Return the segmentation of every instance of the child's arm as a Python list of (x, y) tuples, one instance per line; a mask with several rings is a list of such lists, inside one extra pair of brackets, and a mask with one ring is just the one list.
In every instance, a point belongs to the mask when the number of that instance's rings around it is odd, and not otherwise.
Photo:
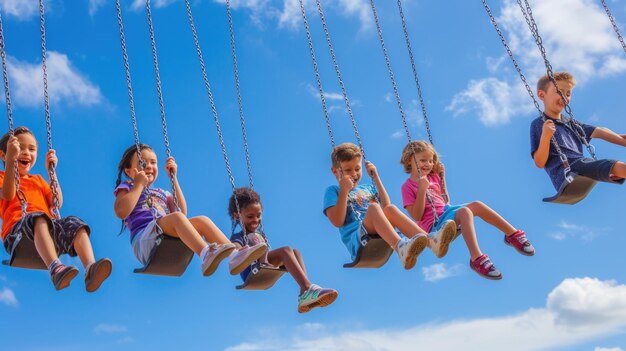
[(7, 146), (7, 152), (4, 158), (5, 164), (5, 175), (3, 180), (2, 189), (2, 197), (4, 200), (11, 201), (16, 195), (16, 181), (15, 177), (14, 170), (16, 159), (20, 149), (19, 143), (17, 137), (13, 136), (9, 138)]
[[(186, 201), (181, 188), (177, 179), (177, 165), (175, 162), (174, 158), (170, 156), (166, 162), (165, 168), (168, 176), (171, 174), (173, 178), (173, 191), (175, 192), (178, 202), (178, 206), (181, 212), (185, 215), (187, 215), (187, 210)], [(172, 213), (175, 209), (175, 205), (173, 202), (169, 204), (170, 206), (170, 210)]]
[(419, 179), (419, 184), (415, 198), (415, 202), (411, 205), (405, 206), (410, 216), (416, 221), (420, 221), (424, 213), (426, 204), (426, 192), (430, 185), (427, 177), (423, 176)]
[(339, 227), (343, 226), (345, 219), (347, 211), (348, 201), (348, 196), (351, 189), (353, 185), (352, 179), (347, 175), (343, 175), (339, 182), (340, 187), (339, 190), (336, 203), (333, 207), (328, 207), (325, 211), (326, 215), (330, 221), (335, 227)]
[(544, 168), (548, 159), (549, 153), (551, 140), (556, 130), (556, 126), (552, 120), (546, 120), (543, 124), (539, 145), (533, 155), (534, 162), (538, 168)]
[[(58, 161), (55, 150), (50, 148), (46, 155), (46, 168), (48, 171), (49, 176), (50, 174), (49, 170), (51, 165), (56, 169)], [(58, 179), (56, 171), (54, 174), (54, 178), (50, 178), (50, 182), (51, 186), (54, 182), (55, 186), (57, 195), (58, 207), (61, 208), (63, 201), (63, 197), (59, 181)]]
[(603, 127), (597, 127), (591, 135), (590, 137), (593, 138), (603, 139), (604, 140), (617, 145), (626, 146), (626, 135), (620, 135), (607, 128)]
[(137, 203), (142, 193), (148, 182), (148, 179), (144, 171), (138, 171), (137, 169), (133, 169), (133, 173), (132, 178), (134, 182), (133, 188), (128, 191), (124, 189), (122, 189), (117, 192), (114, 208), (117, 218), (124, 219), (130, 215)]
[(381, 207), (384, 208), (390, 204), (391, 202), (387, 192), (386, 191), (375, 166), (370, 161), (366, 161), (365, 166), (366, 164), (366, 171), (373, 179), (377, 187), (379, 196), (380, 202)]

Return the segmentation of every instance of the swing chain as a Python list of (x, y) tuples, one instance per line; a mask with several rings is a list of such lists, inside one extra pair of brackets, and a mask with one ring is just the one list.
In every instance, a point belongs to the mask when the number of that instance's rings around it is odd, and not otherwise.
[(240, 120), (243, 139), (244, 149), (250, 188), (254, 189), (251, 163), (248, 146), (246, 129), (244, 115), (239, 76), (235, 43), (232, 15), (231, 14), (231, 9), (230, 0), (226, 0), (227, 14), (229, 26), (231, 48), (231, 52), (233, 60), (233, 67), (235, 79)]
[[(158, 97), (160, 112), (165, 148), (167, 158), (171, 158), (171, 153), (168, 136), (165, 112), (159, 69), (157, 51), (151, 11), (150, 4), (150, 0), (146, 0), (146, 6), (149, 29), (154, 67), (155, 73), (157, 93)], [(172, 194), (176, 211), (180, 210), (177, 193), (177, 188), (175, 185), (175, 176), (172, 172), (168, 174), (170, 181), (172, 190)]]
[(317, 84), (321, 102), (327, 127), (327, 128), (333, 150), (335, 147), (335, 143), (331, 123), (324, 93), (319, 72), (316, 58), (312, 42), (308, 21), (306, 16), (306, 12), (304, 6), (303, 0), (299, 0), (300, 8), (303, 19), (303, 21), (310, 51)]
[(625, 52), (626, 52), (626, 44), (622, 36), (615, 20), (605, 0), (601, 0), (603, 6), (605, 11), (609, 18), (613, 28), (621, 44), (621, 45)]
[[(44, 6), (44, 0), (39, 0), (40, 27), (41, 39), (42, 65), (44, 94), (44, 105), (46, 122), (47, 142), (48, 150), (53, 149), (52, 138), (52, 130), (49, 103), (48, 84), (48, 80), (46, 60), (46, 48), (45, 29)], [(50, 163), (48, 167), (50, 182), (50, 186), (52, 193), (52, 212), (56, 219), (60, 219), (58, 189), (58, 181), (54, 164)]]
[[(197, 33), (189, 0), (185, 0), (185, 4), (192, 34), (196, 51), (199, 61), (204, 83), (210, 104), (214, 122), (216, 129), (226, 169), (233, 193), (237, 212), (239, 215), (239, 223), (242, 229), (244, 236), (247, 234), (243, 222), (240, 205), (236, 196), (234, 196), (236, 187), (234, 177), (230, 165), (225, 144), (220, 125), (217, 111), (212, 93), (204, 60)], [(235, 230), (235, 226), (233, 226), (233, 231)]]
[[(1, 14), (0, 15), (0, 55), (2, 62), (2, 70), (4, 82), (5, 99), (7, 111), (10, 136), (14, 136), (14, 132), (12, 112), (12, 107), (10, 93), (5, 47), (5, 42)], [(15, 181), (16, 195), (20, 203), (22, 211), (22, 218), (24, 218), (26, 214), (27, 202), (24, 194), (20, 189), (20, 179), (17, 162), (14, 163), (13, 172)]]

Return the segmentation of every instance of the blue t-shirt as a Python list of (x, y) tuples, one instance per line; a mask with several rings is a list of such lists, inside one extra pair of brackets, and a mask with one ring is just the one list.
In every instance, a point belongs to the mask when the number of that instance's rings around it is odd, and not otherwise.
[[(539, 146), (544, 121), (543, 118), (551, 120), (555, 123), (556, 129), (554, 136), (555, 140), (567, 158), (570, 165), (574, 162), (584, 157), (583, 152), (583, 144), (579, 138), (577, 132), (572, 128), (576, 128), (572, 124), (563, 122), (564, 121), (551, 118), (545, 115), (538, 117), (532, 121), (530, 129), (531, 151), (531, 158)], [(565, 179), (563, 165), (558, 153), (550, 142), (550, 148), (548, 158), (544, 168), (548, 174), (555, 188), (559, 190)], [(592, 134), (596, 128), (595, 126), (579, 123), (584, 133), (585, 139), (589, 142)]]
[[(372, 202), (378, 202), (378, 193), (376, 187), (370, 183), (363, 185), (358, 185), (349, 192), (348, 199), (348, 205), (343, 225), (339, 229), (343, 242), (346, 246), (354, 259), (358, 246), (355, 248), (355, 235), (359, 236), (360, 225), (366, 214), (369, 207)], [(336, 205), (338, 200), (339, 186), (333, 185), (327, 188), (325, 192), (323, 211), (325, 215), (327, 209)]]

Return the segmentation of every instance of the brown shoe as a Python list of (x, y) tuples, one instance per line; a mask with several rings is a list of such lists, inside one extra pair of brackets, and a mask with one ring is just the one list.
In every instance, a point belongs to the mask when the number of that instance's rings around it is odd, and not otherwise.
[(91, 265), (85, 275), (85, 285), (87, 292), (93, 292), (97, 290), (105, 279), (109, 277), (112, 270), (112, 264), (111, 260), (107, 258), (104, 258), (97, 261)]
[(74, 266), (67, 266), (63, 265), (65, 266), (58, 267), (52, 275), (51, 273), (51, 278), (56, 290), (61, 290), (69, 286), (71, 281), (78, 273), (78, 269)]

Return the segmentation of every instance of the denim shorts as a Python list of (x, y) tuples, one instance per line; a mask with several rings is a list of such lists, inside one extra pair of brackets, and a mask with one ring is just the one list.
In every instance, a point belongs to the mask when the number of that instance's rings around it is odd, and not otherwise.
[(132, 244), (133, 252), (142, 265), (147, 265), (153, 253), (160, 243), (163, 237), (163, 230), (157, 225), (157, 219), (154, 219), (139, 233), (133, 238)]
[(27, 214), (24, 218), (19, 220), (12, 228), (10, 232), (4, 240), (4, 247), (10, 255), (12, 248), (17, 240), (26, 238), (34, 242), (34, 231), (35, 221), (39, 218), (43, 218), (46, 222), (54, 243), (57, 255), (68, 254), (72, 257), (78, 256), (73, 245), (75, 237), (80, 229), (84, 228), (89, 236), (90, 228), (83, 220), (75, 216), (70, 216), (59, 219), (51, 219), (46, 213), (40, 212), (32, 212)]
[(615, 180), (610, 178), (611, 171), (617, 160), (607, 159), (595, 160), (592, 158), (582, 158), (571, 163), (571, 170), (579, 175), (587, 177), (596, 180), (606, 182), (623, 184), (624, 179)]
[(457, 205), (451, 206), (453, 205), (446, 204), (444, 208), (444, 212), (440, 215), (438, 220), (434, 223), (430, 231), (432, 233), (440, 230), (443, 225), (449, 220), (455, 221), (456, 212), (460, 209), (467, 206), (465, 204)]

